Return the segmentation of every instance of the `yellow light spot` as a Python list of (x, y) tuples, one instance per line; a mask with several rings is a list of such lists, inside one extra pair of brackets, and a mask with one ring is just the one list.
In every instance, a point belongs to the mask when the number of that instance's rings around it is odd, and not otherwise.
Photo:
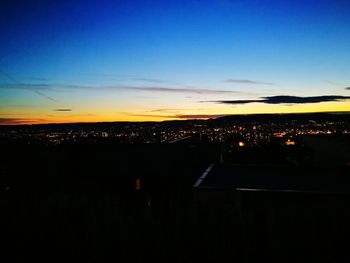
[(287, 145), (295, 145), (295, 141), (293, 141), (289, 139), (284, 143)]
[(239, 141), (238, 146), (240, 147), (244, 147), (245, 145), (245, 143), (241, 141)]

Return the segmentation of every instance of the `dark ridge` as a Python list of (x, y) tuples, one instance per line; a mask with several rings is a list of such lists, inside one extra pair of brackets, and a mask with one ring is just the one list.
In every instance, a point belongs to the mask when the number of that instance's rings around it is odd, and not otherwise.
[(42, 124), (1, 125), (0, 126), (0, 130), (19, 129), (24, 128), (26, 129), (30, 127), (31, 129), (36, 130), (44, 129), (61, 130), (82, 128), (101, 129), (115, 127), (121, 127), (133, 125), (152, 126), (150, 125), (168, 126), (170, 127), (179, 125), (196, 124), (219, 124), (241, 122), (245, 123), (258, 121), (265, 122), (276, 122), (297, 120), (298, 121), (307, 121), (312, 120), (316, 121), (327, 120), (350, 120), (350, 112), (321, 112), (319, 113), (292, 113), (270, 114), (248, 114), (228, 115), (214, 119), (202, 120), (198, 119), (182, 120), (171, 120), (156, 122), (152, 121), (134, 122), (129, 122), (125, 121), (121, 122), (100, 122), (64, 123)]
[(327, 120), (335, 120), (350, 119), (350, 112), (323, 112), (321, 113), (299, 113), (277, 114), (256, 114), (240, 115), (236, 115), (224, 116), (216, 119), (210, 120), (212, 124), (213, 123), (218, 124), (222, 123), (239, 122), (254, 122), (258, 121), (267, 122), (282, 122), (295, 120), (302, 121), (307, 121), (312, 120), (316, 121)]

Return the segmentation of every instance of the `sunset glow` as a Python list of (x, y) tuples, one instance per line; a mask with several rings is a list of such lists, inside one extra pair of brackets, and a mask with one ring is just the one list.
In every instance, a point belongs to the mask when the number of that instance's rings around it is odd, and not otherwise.
[[(8, 1), (0, 7), (1, 40), (0, 45), (0, 125), (81, 122), (140, 121), (154, 121), (214, 118), (232, 114), (320, 112), (350, 111), (350, 51), (350, 4), (346, 1), (179, 1), (169, 3), (165, 1), (70, 1), (44, 2), (31, 0), (27, 1)], [(260, 101), (267, 97), (274, 98), (277, 96), (295, 96), (302, 101), (295, 102)], [(254, 101), (249, 103), (226, 104), (219, 101)], [(316, 97), (323, 97), (318, 102), (311, 101)]]

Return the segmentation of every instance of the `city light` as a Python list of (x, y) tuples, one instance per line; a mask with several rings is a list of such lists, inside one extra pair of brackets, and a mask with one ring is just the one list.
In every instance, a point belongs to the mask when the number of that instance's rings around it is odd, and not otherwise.
[(244, 147), (245, 145), (245, 143), (241, 141), (239, 141), (238, 146), (240, 147)]

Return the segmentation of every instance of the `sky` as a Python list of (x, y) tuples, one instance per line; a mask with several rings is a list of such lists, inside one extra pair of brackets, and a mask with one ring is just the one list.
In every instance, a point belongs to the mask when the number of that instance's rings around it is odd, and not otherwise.
[(198, 118), (211, 118), (232, 114), (350, 111), (350, 2), (346, 0), (302, 0), (284, 1), (264, 0), (140, 1), (106, 1), (67, 1), (1, 0), (0, 5), (0, 124), (20, 124), (115, 121), (155, 121)]

